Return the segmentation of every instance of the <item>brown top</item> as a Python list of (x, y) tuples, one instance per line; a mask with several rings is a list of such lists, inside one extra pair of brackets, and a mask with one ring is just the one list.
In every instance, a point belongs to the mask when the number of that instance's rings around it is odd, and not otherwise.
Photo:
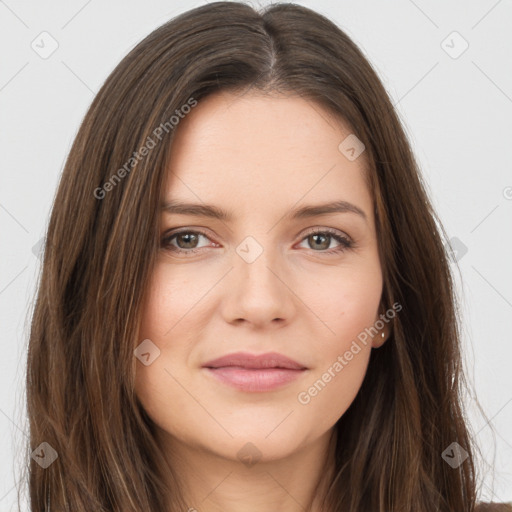
[(494, 503), (478, 503), (475, 508), (475, 512), (512, 512), (512, 503)]

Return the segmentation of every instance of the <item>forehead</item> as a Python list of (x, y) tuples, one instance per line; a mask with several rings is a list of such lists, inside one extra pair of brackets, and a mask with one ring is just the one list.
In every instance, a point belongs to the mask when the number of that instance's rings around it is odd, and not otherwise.
[(372, 203), (365, 179), (366, 163), (364, 152), (351, 162), (338, 147), (352, 132), (350, 126), (314, 102), (299, 96), (269, 95), (253, 92), (242, 95), (228, 92), (220, 92), (205, 98), (178, 124), (172, 146), (164, 198), (171, 198), (228, 204), (233, 211), (237, 204), (246, 208), (287, 208), (302, 202), (307, 203), (346, 200), (357, 204), (369, 214), (372, 212)]

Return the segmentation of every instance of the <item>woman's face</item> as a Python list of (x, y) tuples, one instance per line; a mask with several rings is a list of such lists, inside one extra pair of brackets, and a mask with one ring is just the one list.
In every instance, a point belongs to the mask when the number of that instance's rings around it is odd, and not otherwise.
[[(233, 459), (249, 456), (273, 459), (287, 456), (327, 434), (348, 408), (362, 384), (372, 347), (382, 345), (383, 337), (366, 334), (378, 319), (382, 281), (371, 197), (364, 178), (364, 152), (357, 158), (360, 147), (343, 140), (352, 132), (316, 104), (297, 97), (266, 97), (253, 93), (237, 96), (223, 92), (203, 99), (178, 125), (162, 203), (190, 203), (198, 206), (173, 212), (170, 207), (161, 211), (162, 245), (145, 299), (139, 339), (142, 363), (137, 361), (136, 392), (144, 408), (168, 441)], [(276, 352), (298, 362), (301, 370), (266, 368), (258, 360), (251, 370), (236, 360), (213, 369), (204, 367), (209, 361), (238, 352), (254, 355)], [(323, 214), (307, 209), (341, 201), (350, 204), (347, 208)], [(208, 214), (213, 209), (225, 212), (225, 219)]]

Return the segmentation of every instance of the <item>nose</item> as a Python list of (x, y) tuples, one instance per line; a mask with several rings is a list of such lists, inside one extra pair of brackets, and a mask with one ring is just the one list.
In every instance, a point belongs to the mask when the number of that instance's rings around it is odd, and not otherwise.
[(245, 323), (255, 328), (271, 327), (282, 327), (291, 321), (295, 311), (293, 284), (287, 283), (290, 279), (282, 265), (278, 265), (273, 252), (265, 248), (260, 255), (253, 261), (246, 259), (238, 253), (233, 253), (233, 270), (228, 274), (225, 286), (226, 293), (223, 301), (222, 312), (225, 319), (228, 323), (236, 324)]

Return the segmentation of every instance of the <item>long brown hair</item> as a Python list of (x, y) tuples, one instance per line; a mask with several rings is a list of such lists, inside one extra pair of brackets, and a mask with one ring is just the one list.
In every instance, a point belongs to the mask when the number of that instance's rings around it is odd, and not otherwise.
[[(30, 442), (29, 451), (53, 448), (58, 456), (46, 469), (32, 456), (28, 472), (31, 510), (71, 511), (174, 511), (187, 509), (180, 496), (179, 475), (165, 480), (166, 463), (154, 437), (154, 426), (134, 395), (135, 356), (141, 304), (159, 245), (158, 208), (173, 136), (181, 117), (208, 95), (218, 90), (280, 92), (301, 96), (325, 108), (347, 122), (365, 145), (369, 167), (368, 182), (373, 198), (384, 285), (382, 307), (386, 310), (397, 301), (404, 309), (395, 317), (391, 336), (379, 350), (373, 350), (362, 388), (346, 413), (337, 421), (336, 469), (321, 510), (351, 512), (424, 512), (473, 511), (476, 495), (474, 449), (461, 403), (465, 383), (460, 351), (457, 301), (445, 244), (447, 237), (432, 207), (411, 148), (388, 95), (373, 68), (349, 37), (324, 16), (295, 4), (275, 4), (260, 12), (240, 2), (215, 2), (186, 12), (153, 31), (119, 63), (97, 94), (78, 131), (64, 169), (49, 221), (41, 278), (31, 324), (26, 379)], [(454, 469), (440, 454), (455, 441), (468, 454), (464, 462)]]

